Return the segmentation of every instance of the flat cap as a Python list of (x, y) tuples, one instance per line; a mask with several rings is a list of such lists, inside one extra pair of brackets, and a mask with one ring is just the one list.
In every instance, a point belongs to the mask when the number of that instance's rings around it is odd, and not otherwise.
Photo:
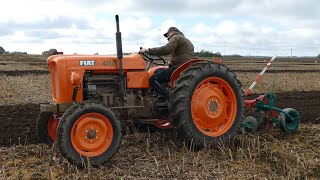
[(168, 33), (173, 31), (180, 32), (180, 30), (178, 28), (174, 27), (170, 27), (167, 32), (163, 34), (166, 38), (168, 34)]

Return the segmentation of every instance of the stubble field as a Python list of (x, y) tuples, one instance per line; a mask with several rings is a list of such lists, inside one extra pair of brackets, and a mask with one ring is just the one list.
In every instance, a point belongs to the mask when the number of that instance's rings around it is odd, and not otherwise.
[[(273, 91), (277, 93), (277, 107), (282, 108), (291, 107), (297, 110), (302, 118), (301, 126), (296, 134), (286, 134), (276, 128), (260, 130), (256, 135), (238, 135), (225, 144), (221, 144), (217, 149), (196, 150), (176, 134), (174, 130), (149, 133), (136, 132), (123, 136), (119, 151), (107, 165), (96, 168), (88, 167), (80, 170), (66, 161), (60, 154), (55, 145), (50, 146), (39, 143), (36, 137), (35, 128), (35, 121), (39, 113), (39, 103), (51, 102), (51, 91), (50, 76), (46, 63), (46, 58), (41, 56), (21, 55), (0, 55), (0, 179), (73, 179), (77, 178), (90, 179), (194, 179), (231, 178), (252, 179), (257, 178), (278, 179), (297, 178), (320, 179), (320, 173), (320, 84), (320, 64), (314, 62), (320, 59), (276, 59), (255, 89), (254, 94), (249, 97), (251, 99), (264, 92)], [(234, 71), (243, 85), (243, 90), (247, 89), (269, 59), (224, 59), (224, 63)], [(251, 114), (248, 109), (246, 115)]]

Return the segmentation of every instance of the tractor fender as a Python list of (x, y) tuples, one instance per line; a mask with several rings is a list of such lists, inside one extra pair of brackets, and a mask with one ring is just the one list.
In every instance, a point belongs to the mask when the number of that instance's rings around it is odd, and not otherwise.
[(198, 62), (202, 61), (207, 62), (214, 62), (220, 64), (222, 64), (222, 61), (217, 62), (215, 59), (213, 61), (201, 59), (195, 59), (191, 60), (185, 63), (180, 66), (172, 73), (171, 77), (170, 86), (173, 86), (174, 82), (174, 81), (178, 79), (181, 73), (182, 72), (186, 69), (191, 65)]
[[(222, 64), (222, 61), (220, 60), (217, 61), (217, 58), (214, 58), (213, 61), (201, 59), (194, 59), (187, 62), (178, 67), (172, 74), (171, 77), (171, 82), (170, 80), (169, 84), (172, 88), (174, 81), (178, 79), (181, 73), (182, 72), (186, 69), (191, 65), (197, 62), (203, 61), (206, 62), (214, 62), (220, 64)], [(169, 67), (167, 66), (157, 66), (148, 70), (149, 76), (150, 77), (154, 74), (157, 69), (163, 68), (167, 69)]]
[(157, 66), (152, 68), (151, 67), (148, 71), (149, 75), (149, 77), (153, 76), (156, 70), (161, 69), (166, 69), (169, 67), (167, 66)]

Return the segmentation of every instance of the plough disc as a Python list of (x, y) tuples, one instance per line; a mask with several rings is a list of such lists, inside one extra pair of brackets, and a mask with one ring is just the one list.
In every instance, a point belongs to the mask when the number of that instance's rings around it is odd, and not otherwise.
[(242, 133), (243, 134), (252, 133), (256, 133), (258, 128), (258, 124), (256, 118), (252, 116), (249, 116), (245, 118), (242, 123), (240, 129)]
[[(282, 131), (290, 133), (295, 133), (297, 130), (299, 126), (300, 120), (301, 118), (299, 114), (295, 109), (291, 108), (286, 108), (282, 110), (286, 113), (283, 113), (281, 112), (278, 117), (279, 122), (279, 126)], [(288, 115), (284, 114), (287, 113)]]

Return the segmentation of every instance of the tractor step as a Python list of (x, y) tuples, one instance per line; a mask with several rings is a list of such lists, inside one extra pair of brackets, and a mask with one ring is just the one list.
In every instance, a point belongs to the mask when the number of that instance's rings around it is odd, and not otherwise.
[(168, 109), (168, 102), (164, 102), (162, 103), (156, 103), (154, 106), (154, 108), (159, 109)]
[(168, 97), (159, 96), (154, 100), (153, 105), (154, 109), (168, 109)]

